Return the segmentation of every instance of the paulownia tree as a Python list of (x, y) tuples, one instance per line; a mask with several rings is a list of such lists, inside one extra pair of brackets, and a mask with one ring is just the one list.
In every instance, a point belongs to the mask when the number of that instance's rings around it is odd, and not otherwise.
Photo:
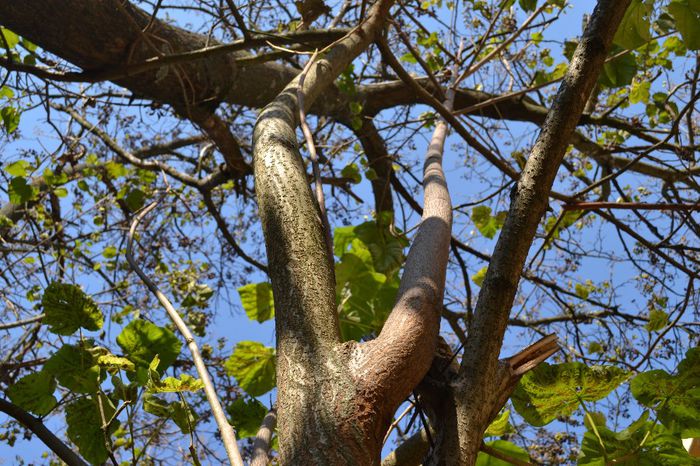
[[(249, 3), (46, 0), (0, 3), (5, 72), (2, 115), (7, 147), (19, 154), (4, 163), (7, 201), (0, 211), (5, 311), (0, 410), (9, 416), (2, 435), (12, 445), (21, 426), (67, 464), (177, 464), (169, 443), (180, 434), (190, 440), (184, 461), (241, 464), (303, 464), (468, 465), (578, 462), (582, 464), (691, 464), (680, 439), (700, 436), (698, 351), (693, 313), (697, 300), (693, 282), (698, 273), (695, 118), (700, 44), (700, 7), (692, 1), (599, 0), (585, 16), (581, 37), (547, 30), (572, 8), (565, 1), (343, 2), (335, 6), (318, 1)], [(239, 339), (234, 323), (222, 331), (213, 311), (235, 286), (247, 316), (260, 322), (274, 318), (275, 349), (251, 340), (239, 341), (231, 355), (222, 335)], [(535, 429), (555, 421), (576, 431), (571, 436)], [(463, 179), (493, 187), (468, 190), (448, 163), (453, 157)], [(19, 117), (44, 129), (29, 143)], [(643, 312), (622, 308), (635, 302), (629, 290), (637, 286)], [(369, 211), (352, 187), (357, 184), (373, 198)], [(601, 414), (593, 408), (613, 392), (615, 397)], [(584, 263), (595, 258), (607, 261), (607, 269)], [(453, 205), (455, 195), (479, 200)], [(397, 447), (381, 461), (388, 440)], [(518, 415), (509, 423), (509, 400)], [(432, 129), (426, 144), (414, 140)], [(56, 420), (65, 419), (67, 441)], [(634, 418), (625, 429), (616, 418)], [(543, 363), (556, 352), (557, 364)], [(423, 203), (413, 197), (420, 186)]]

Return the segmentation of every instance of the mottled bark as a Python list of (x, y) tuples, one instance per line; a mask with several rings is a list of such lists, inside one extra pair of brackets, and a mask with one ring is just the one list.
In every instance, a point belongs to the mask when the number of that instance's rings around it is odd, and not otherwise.
[[(254, 134), (254, 166), (260, 215), (266, 242), (269, 266), (277, 312), (276, 321), (278, 360), (278, 398), (280, 453), (283, 464), (378, 464), (381, 445), (380, 421), (385, 416), (382, 400), (371, 397), (363, 377), (356, 376), (353, 364), (358, 352), (355, 343), (341, 344), (335, 302), (334, 273), (325, 243), (319, 211), (308, 184), (296, 141), (298, 77), (296, 78), (259, 115)], [(359, 53), (363, 52), (381, 28), (391, 2), (379, 1), (372, 9), (363, 23), (309, 68), (303, 87), (305, 105), (310, 106)]]

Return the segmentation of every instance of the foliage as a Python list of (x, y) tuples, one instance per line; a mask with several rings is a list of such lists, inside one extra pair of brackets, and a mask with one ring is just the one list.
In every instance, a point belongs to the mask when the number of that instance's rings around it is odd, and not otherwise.
[[(240, 440), (253, 438), (276, 396), (277, 352), (257, 332), (272, 336), (276, 310), (260, 225), (258, 198), (251, 169), (234, 176), (226, 163), (239, 150), (246, 167), (252, 167), (250, 144), (258, 112), (304, 64), (304, 56), (289, 51), (321, 49), (333, 41), (297, 37), (321, 37), (336, 17), (341, 36), (358, 24), (368, 4), (308, 2), (249, 2), (238, 6), (249, 31), (284, 44), (248, 46), (230, 12), (198, 0), (187, 5), (134, 3), (125, 9), (154, 21), (146, 41), (114, 37), (108, 46), (82, 34), (81, 16), (57, 29), (76, 31), (76, 45), (61, 51), (62, 37), (37, 24), (29, 35), (44, 39), (39, 47), (18, 33), (0, 26), (2, 63), (8, 73), (0, 84), (0, 136), (3, 146), (0, 175), (0, 264), (2, 311), (0, 392), (16, 406), (40, 418), (89, 463), (162, 464), (194, 437), (192, 458), (221, 456), (219, 439), (210, 434), (210, 410), (182, 339), (126, 261), (126, 230), (134, 214), (156, 198), (162, 205), (146, 217), (134, 237), (134, 260), (174, 303), (199, 342), (205, 363)], [(592, 464), (692, 464), (679, 439), (700, 436), (700, 380), (697, 324), (698, 224), (690, 209), (698, 199), (698, 51), (700, 47), (700, 2), (696, 0), (632, 0), (560, 170), (524, 269), (496, 277), (494, 282), (520, 280), (505, 340), (508, 350), (544, 333), (557, 333), (563, 351), (522, 377), (509, 402), (486, 430), (486, 445), (502, 456), (523, 462)], [(460, 69), (475, 68), (460, 84), (456, 113), (474, 142), (451, 131), (445, 158), (455, 217), (441, 332), (460, 361), (465, 336), (475, 334), (473, 312), (519, 179), (561, 79), (569, 66), (593, 2), (551, 0), (465, 1), (424, 0), (393, 7), (383, 39), (408, 73), (438, 97), (434, 84), (448, 85), (460, 37), (466, 39)], [(367, 342), (379, 336), (396, 299), (408, 247), (420, 222), (423, 153), (440, 114), (398, 77), (374, 46), (342, 71), (331, 90), (306, 111), (317, 146), (333, 241), (335, 295), (341, 340)], [(187, 51), (178, 62), (105, 81), (93, 79), (139, 63)], [(27, 434), (20, 422), (0, 419), (0, 441), (10, 445)], [(236, 149), (209, 146), (213, 114)], [(201, 44), (232, 44), (237, 51), (223, 55), (215, 49), (196, 57)], [(420, 423), (417, 411), (399, 423), (408, 436)], [(502, 465), (508, 462), (481, 452), (477, 465)], [(163, 41), (158, 31), (185, 30), (187, 34)], [(607, 202), (605, 209), (566, 204)], [(577, 440), (565, 445), (559, 434), (564, 430)], [(535, 20), (522, 31), (518, 28), (534, 12)], [(647, 208), (619, 209), (613, 204), (633, 204)], [(303, 158), (300, 163), (311, 177), (312, 168)]]

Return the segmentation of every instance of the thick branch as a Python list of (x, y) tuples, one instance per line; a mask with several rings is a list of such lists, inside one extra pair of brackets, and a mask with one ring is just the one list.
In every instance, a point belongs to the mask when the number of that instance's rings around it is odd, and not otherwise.
[[(347, 369), (349, 356), (342, 353), (335, 297), (333, 261), (327, 250), (318, 206), (310, 189), (298, 148), (295, 130), (298, 122), (298, 90), (304, 97), (304, 111), (308, 110), (319, 96), (352, 61), (370, 45), (380, 31), (392, 0), (379, 0), (372, 8), (363, 22), (309, 67), (300, 91), (300, 78), (296, 78), (262, 111), (257, 121), (253, 138), (254, 170), (259, 211), (267, 250), (268, 264), (275, 302), (278, 361), (278, 399), (281, 458), (285, 464), (332, 463), (331, 458), (354, 458), (359, 464), (368, 462), (377, 452), (367, 448), (365, 425), (351, 425), (338, 419), (338, 403), (343, 403), (344, 416), (352, 417), (357, 407), (348, 407), (355, 394)], [(322, 448), (325, 443), (337, 445), (339, 435), (344, 437), (342, 452)], [(341, 394), (335, 392), (343, 379), (346, 383)], [(365, 419), (371, 429), (376, 424), (370, 419)], [(308, 445), (309, 438), (314, 438), (315, 445)]]

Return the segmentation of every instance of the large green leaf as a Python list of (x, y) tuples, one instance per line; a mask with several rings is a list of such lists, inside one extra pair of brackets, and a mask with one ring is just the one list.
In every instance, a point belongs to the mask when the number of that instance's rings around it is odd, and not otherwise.
[(83, 348), (65, 344), (45, 363), (44, 370), (56, 377), (60, 385), (72, 391), (79, 393), (96, 393), (100, 384), (100, 367), (98, 366), (94, 357), (90, 352)]
[(57, 401), (53, 394), (57, 385), (53, 376), (45, 371), (28, 374), (20, 379), (14, 384), (7, 388), (6, 393), (10, 400), (22, 408), (39, 416), (43, 416), (49, 413), (56, 405)]
[(578, 465), (588, 465), (603, 466), (609, 464), (628, 466), (650, 466), (667, 465), (688, 466), (700, 464), (700, 459), (692, 459), (682, 445), (680, 437), (674, 435), (662, 425), (647, 421), (648, 412), (644, 412), (641, 416), (628, 427), (620, 432), (615, 432), (606, 427), (605, 416), (594, 413), (586, 418), (586, 425), (588, 430), (584, 435), (578, 461)]
[(659, 420), (671, 431), (680, 433), (683, 438), (700, 437), (700, 348), (692, 348), (686, 354), (686, 358), (679, 364), (677, 374), (672, 375), (662, 370), (654, 370), (639, 374), (632, 380), (630, 385), (633, 396), (643, 405), (656, 410)]
[(612, 366), (594, 366), (590, 367), (578, 362), (574, 362), (555, 365), (542, 364), (535, 369), (525, 374), (516, 388), (512, 396), (513, 405), (517, 412), (529, 423), (535, 426), (544, 426), (559, 416), (565, 416), (574, 412), (579, 406), (582, 401), (596, 401), (605, 397), (627, 379), (628, 373), (622, 369)]
[(142, 368), (147, 368), (156, 355), (159, 357), (160, 362), (157, 369), (161, 374), (174, 362), (180, 352), (182, 344), (178, 338), (169, 329), (160, 327), (148, 321), (137, 319), (131, 322), (125, 327), (117, 338), (117, 342), (129, 359)]
[(385, 215), (381, 226), (375, 221), (366, 222), (354, 227), (347, 227), (340, 229), (336, 229), (336, 235), (340, 236), (335, 241), (335, 253), (340, 257), (350, 243), (354, 240), (360, 240), (371, 254), (375, 271), (390, 275), (401, 267), (405, 258), (403, 252), (408, 243), (404, 237), (392, 233), (389, 228), (390, 219)]
[(274, 317), (274, 303), (272, 289), (271, 285), (266, 282), (255, 284), (249, 284), (239, 288), (238, 289), (242, 305), (249, 319), (264, 322)]
[(231, 418), (231, 422), (236, 430), (237, 438), (240, 439), (255, 436), (260, 427), (264, 417), (268, 410), (264, 405), (254, 398), (247, 399), (240, 397), (227, 407), (227, 411)]
[(389, 276), (375, 271), (371, 254), (362, 241), (353, 240), (350, 252), (343, 254), (340, 262), (336, 264), (336, 298), (340, 306), (340, 323), (341, 335), (344, 340), (357, 340), (370, 333), (379, 333), (395, 301), (398, 288), (398, 277), (397, 272)]
[(9, 134), (13, 133), (17, 128), (20, 122), (20, 117), (21, 113), (17, 108), (10, 106), (4, 106), (0, 111), (0, 117), (2, 120), (5, 131)]
[(19, 176), (11, 179), (9, 183), (8, 190), (9, 201), (13, 204), (17, 205), (21, 205), (35, 199), (38, 190), (28, 183), (26, 178)]
[(81, 288), (75, 285), (56, 282), (52, 282), (46, 289), (42, 298), (42, 304), (45, 315), (41, 323), (49, 325), (49, 331), (61, 335), (71, 335), (80, 328), (94, 331), (102, 328), (103, 322), (103, 314), (92, 299), (83, 292)]
[[(510, 442), (503, 440), (497, 440), (495, 441), (486, 443), (487, 446), (492, 448), (504, 456), (518, 461), (527, 463), (530, 459), (526, 450)], [(480, 452), (477, 457), (476, 466), (511, 466), (513, 463), (506, 461), (500, 459), (483, 452)]]
[(697, 11), (692, 8), (687, 1), (673, 1), (668, 6), (668, 11), (674, 19), (676, 23), (676, 27), (680, 33), (686, 47), (691, 50), (700, 50), (700, 19)]
[[(635, 57), (632, 53), (627, 53), (605, 64), (599, 78), (599, 83), (603, 86), (611, 88), (615, 88), (625, 86), (630, 84), (637, 73), (637, 61)], [(613, 48), (610, 54), (614, 55), (621, 51), (619, 48)]]
[[(82, 398), (66, 406), (66, 412), (67, 434), (70, 440), (77, 446), (82, 457), (93, 465), (103, 464), (108, 458), (108, 451), (105, 444), (105, 437), (102, 428), (103, 423), (110, 420), (115, 412), (115, 407), (107, 397), (100, 395), (99, 399), (90, 397)], [(108, 433), (113, 433), (118, 428), (119, 422), (115, 420), (110, 425)]]
[(614, 43), (626, 49), (635, 49), (646, 43), (651, 39), (650, 28), (650, 6), (639, 0), (632, 0), (619, 26), (616, 34), (614, 38)]
[(233, 353), (228, 359), (225, 364), (225, 368), (228, 374), (234, 376), (241, 387), (249, 394), (253, 396), (260, 396), (274, 388), (276, 381), (276, 361), (275, 350), (260, 343), (252, 341), (241, 341), (236, 346)]
[(159, 417), (172, 419), (184, 434), (189, 434), (198, 421), (198, 415), (182, 400), (175, 401), (169, 403), (162, 398), (156, 395), (146, 394), (144, 397), (144, 410), (149, 413)]

